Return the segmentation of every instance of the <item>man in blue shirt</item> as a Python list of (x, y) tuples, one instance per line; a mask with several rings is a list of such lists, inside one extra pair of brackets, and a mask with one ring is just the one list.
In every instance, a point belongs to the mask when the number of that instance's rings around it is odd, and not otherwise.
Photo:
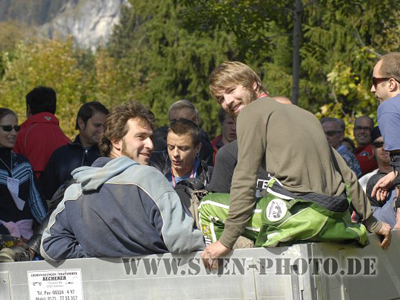
[[(373, 73), (373, 83), (371, 91), (381, 103), (378, 108), (378, 122), (385, 144), (384, 149), (390, 152), (391, 163), (394, 170), (379, 180), (372, 191), (372, 196), (375, 196), (380, 202), (384, 200), (398, 175), (400, 170), (400, 81), (400, 53), (396, 53), (390, 53), (382, 56), (374, 68)], [(397, 198), (395, 204), (397, 209), (396, 216), (396, 224), (394, 228), (400, 229), (400, 200), (398, 196), (399, 192), (398, 187), (396, 189)]]

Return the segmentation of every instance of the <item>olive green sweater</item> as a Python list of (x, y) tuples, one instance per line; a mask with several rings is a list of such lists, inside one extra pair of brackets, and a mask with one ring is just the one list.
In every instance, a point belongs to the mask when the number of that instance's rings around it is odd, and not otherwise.
[(350, 194), (353, 206), (368, 230), (376, 233), (380, 228), (382, 223), (373, 217), (368, 199), (359, 185), (356, 176), (349, 168), (340, 155), (329, 144), (319, 121), (313, 114), (294, 105), (281, 104), (270, 98), (260, 98), (243, 108), (239, 115), (237, 122), (238, 150), (238, 162), (234, 172), (231, 190), (230, 208), (228, 218), (225, 223), (225, 229), (220, 239), (221, 243), (230, 249), (244, 230), (255, 205), (255, 191), (257, 171), (260, 165), (267, 165), (268, 172), (280, 181), (287, 190), (297, 193), (307, 193), (311, 192), (320, 193), (330, 196), (339, 196), (345, 192), (346, 184), (350, 186)]

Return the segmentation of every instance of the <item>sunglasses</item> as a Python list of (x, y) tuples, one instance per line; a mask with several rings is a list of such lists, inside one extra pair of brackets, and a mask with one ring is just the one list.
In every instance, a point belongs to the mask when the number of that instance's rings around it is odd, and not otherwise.
[(373, 84), (375, 88), (376, 88), (379, 83), (390, 80), (392, 78), (398, 82), (399, 82), (396, 78), (390, 77), (386, 77), (380, 78), (376, 77), (372, 77)]
[(20, 126), (18, 125), (13, 125), (15, 126), (9, 125), (0, 125), (0, 126), (3, 130), (3, 131), (7, 132), (11, 132), (13, 128), (17, 133), (20, 129)]
[(387, 78), (383, 77), (383, 78), (372, 77), (372, 79), (374, 87), (375, 87), (380, 83), (386, 81), (387, 81), (391, 78)]
[(325, 134), (330, 137), (332, 137), (339, 133), (342, 133), (342, 131), (325, 131)]
[(373, 142), (372, 145), (376, 148), (382, 148), (384, 146), (384, 142), (383, 141), (379, 141), (377, 142)]

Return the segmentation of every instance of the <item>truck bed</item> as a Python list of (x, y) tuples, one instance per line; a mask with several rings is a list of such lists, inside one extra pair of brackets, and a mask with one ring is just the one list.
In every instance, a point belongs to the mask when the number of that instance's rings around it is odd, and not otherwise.
[(176, 256), (169, 254), (122, 258), (100, 258), (72, 259), (55, 263), (44, 261), (5, 263), (0, 263), (0, 300), (62, 300), (135, 299), (304, 299), (400, 299), (400, 231), (393, 231), (390, 249), (385, 251), (380, 248), (378, 237), (372, 233), (369, 237), (370, 245), (364, 248), (360, 248), (350, 245), (327, 243), (310, 243), (298, 244), (288, 247), (244, 249), (234, 250), (221, 260), (219, 269), (212, 271), (205, 269), (200, 258), (200, 253)]

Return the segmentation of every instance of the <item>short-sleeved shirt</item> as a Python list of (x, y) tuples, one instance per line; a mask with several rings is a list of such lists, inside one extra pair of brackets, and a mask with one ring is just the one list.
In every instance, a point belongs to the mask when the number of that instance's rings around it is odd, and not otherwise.
[(384, 101), (379, 105), (378, 110), (378, 121), (379, 127), (383, 137), (385, 144), (385, 150), (390, 151), (396, 150), (400, 150), (400, 94), (390, 99)]

